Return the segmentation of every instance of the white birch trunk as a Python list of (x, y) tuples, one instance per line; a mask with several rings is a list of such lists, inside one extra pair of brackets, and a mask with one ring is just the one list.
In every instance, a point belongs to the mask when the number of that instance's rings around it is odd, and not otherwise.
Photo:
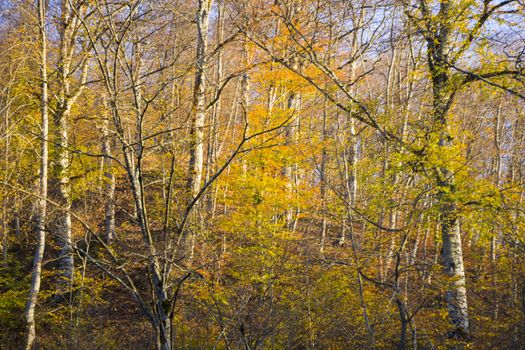
[(72, 226), (70, 210), (71, 206), (71, 187), (69, 170), (70, 166), (69, 135), (68, 131), (71, 108), (83, 89), (87, 74), (87, 62), (85, 58), (86, 52), (81, 52), (79, 56), (84, 56), (84, 60), (80, 60), (80, 79), (78, 87), (72, 92), (71, 78), (77, 71), (72, 68), (73, 59), (77, 53), (75, 49), (74, 39), (78, 34), (79, 19), (75, 13), (83, 12), (84, 4), (80, 8), (72, 9), (78, 4), (69, 0), (61, 0), (61, 17), (59, 23), (60, 47), (58, 66), (58, 77), (59, 83), (58, 88), (57, 109), (54, 120), (55, 124), (55, 148), (54, 175), (57, 185), (56, 201), (60, 204), (60, 210), (54, 226), (60, 250), (60, 257), (59, 267), (61, 271), (63, 280), (69, 287), (73, 283), (74, 271), (74, 263), (72, 247)]
[(195, 197), (200, 189), (203, 173), (204, 147), (204, 126), (206, 109), (205, 102), (205, 92), (206, 88), (205, 71), (205, 65), (207, 46), (207, 39), (209, 20), (209, 14), (212, 4), (212, 0), (198, 0), (199, 5), (196, 18), (197, 24), (197, 38), (196, 61), (196, 67), (193, 98), (192, 106), (193, 112), (193, 116), (190, 134), (190, 156), (188, 185), (189, 193), (191, 198)]
[(322, 149), (320, 169), (320, 191), (322, 211), (322, 226), (321, 231), (320, 252), (323, 253), (324, 249), (327, 232), (327, 210), (326, 171), (326, 167), (328, 160), (328, 156), (326, 144), (328, 134), (327, 129), (327, 102), (325, 97), (323, 105), (323, 114), (321, 136)]
[(105, 217), (104, 221), (105, 235), (105, 241), (109, 244), (115, 239), (115, 206), (114, 202), (115, 198), (115, 188), (116, 184), (115, 177), (112, 171), (112, 163), (111, 156), (112, 152), (111, 139), (109, 135), (108, 124), (108, 120), (104, 119), (103, 130), (102, 154), (104, 155), (103, 162), (104, 176), (106, 179), (105, 189), (106, 193), (105, 208)]
[[(292, 122), (287, 126), (285, 134), (285, 145), (290, 146), (295, 142), (298, 124), (298, 96), (296, 92), (292, 91), (289, 94), (287, 102), (287, 108), (289, 111), (289, 113), (293, 113)], [(297, 170), (297, 165), (291, 161), (291, 164), (286, 165), (283, 170), (283, 174), (287, 181), (287, 190), (288, 196), (292, 196), (293, 191), (295, 182), (295, 178)], [(285, 215), (286, 225), (288, 228), (292, 228), (294, 217), (294, 207), (289, 207), (286, 211)]]
[(39, 183), (39, 196), (37, 202), (38, 211), (36, 232), (37, 242), (33, 263), (31, 288), (26, 306), (25, 314), (27, 330), (27, 335), (25, 347), (26, 350), (31, 350), (35, 341), (36, 336), (35, 317), (35, 310), (40, 289), (42, 264), (45, 247), (46, 232), (47, 198), (48, 164), (48, 131), (49, 127), (48, 112), (48, 96), (47, 63), (47, 43), (45, 27), (46, 19), (46, 13), (44, 0), (38, 0), (38, 12), (40, 43), (40, 68), (41, 90), (41, 157)]
[[(213, 111), (210, 120), (207, 155), (207, 162), (205, 182), (207, 182), (210, 178), (217, 170), (217, 158), (219, 130), (220, 123), (221, 105), (222, 100), (219, 96), (217, 101), (213, 107)], [(218, 46), (224, 40), (224, 24), (225, 20), (224, 15), (225, 6), (224, 2), (219, 1), (217, 12), (216, 31), (217, 32), (216, 41)], [(222, 82), (223, 74), (223, 54), (222, 49), (217, 54), (215, 76), (215, 82), (216, 86), (214, 90), (214, 96), (220, 92), (219, 90)], [(206, 208), (209, 216), (213, 218), (215, 215), (215, 208), (216, 198), (215, 191), (216, 185), (212, 184), (206, 197)]]
[[(446, 164), (439, 167), (436, 182), (439, 187), (437, 199), (440, 212), (440, 220), (442, 240), (441, 261), (448, 285), (445, 296), (451, 328), (449, 334), (450, 338), (465, 340), (469, 338), (469, 323), (465, 275), (458, 209), (455, 197), (456, 190), (453, 170)], [(432, 79), (433, 105), (432, 116), (439, 129), (439, 141), (437, 145), (444, 156), (448, 153), (453, 145), (453, 138), (449, 131), (448, 113), (454, 97), (451, 93), (450, 67), (446, 65), (450, 41), (450, 18), (451, 8), (455, 2), (443, 1), (440, 4), (439, 17), (435, 20), (439, 21), (439, 29), (436, 34), (427, 37), (427, 53), (430, 74)]]

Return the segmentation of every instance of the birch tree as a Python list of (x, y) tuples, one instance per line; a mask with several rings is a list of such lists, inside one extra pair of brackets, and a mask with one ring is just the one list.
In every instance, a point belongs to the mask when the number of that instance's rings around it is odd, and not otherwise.
[[(524, 341), (525, 224), (524, 159), (524, 9), (520, 0), (400, 0), (396, 1), (284, 0), (147, 0), (24, 2), (5, 0), (0, 3), (0, 133), (0, 182), (2, 263), (0, 269), (0, 342), (3, 347), (107, 348), (342, 349), (381, 348), (414, 349), (519, 348)], [(37, 252), (33, 254), (35, 229), (38, 237)], [(55, 239), (54, 245), (44, 246), (47, 236)], [(49, 190), (46, 194), (46, 170), (49, 168)]]
[(206, 96), (206, 71), (205, 67), (206, 63), (206, 56), (208, 40), (208, 29), (210, 12), (213, 0), (198, 0), (198, 7), (196, 17), (197, 29), (195, 67), (195, 76), (193, 92), (192, 113), (192, 121), (190, 135), (190, 160), (189, 164), (190, 168), (188, 181), (189, 193), (192, 198), (196, 196), (201, 185), (203, 173), (204, 151), (204, 127), (206, 112), (205, 100)]
[(42, 265), (45, 247), (46, 232), (48, 174), (48, 134), (49, 130), (48, 101), (47, 51), (46, 14), (46, 7), (43, 0), (37, 1), (37, 13), (39, 39), (38, 44), (39, 48), (40, 98), (41, 129), (40, 140), (41, 145), (40, 152), (40, 163), (39, 186), (37, 205), (38, 212), (36, 226), (36, 235), (37, 241), (32, 270), (32, 281), (26, 308), (25, 314), (27, 329), (27, 336), (25, 346), (25, 350), (31, 350), (36, 339), (36, 329), (35, 310), (39, 295), (42, 275)]
[[(421, 32), (426, 43), (427, 64), (432, 86), (432, 108), (431, 113), (437, 137), (436, 144), (440, 153), (449, 157), (455, 140), (450, 130), (450, 111), (459, 90), (472, 82), (481, 81), (491, 84), (490, 79), (508, 75), (516, 75), (517, 71), (511, 67), (480, 72), (475, 72), (474, 67), (460, 68), (464, 58), (477, 42), (483, 39), (483, 28), (502, 12), (512, 10), (518, 5), (517, 1), (507, 1), (495, 2), (490, 0), (478, 5), (460, 1), (440, 1), (435, 7), (432, 2), (421, 0), (416, 5), (419, 13), (408, 12), (411, 19)], [(445, 163), (436, 167), (434, 171), (438, 192), (437, 196), (440, 213), (441, 234), (443, 243), (441, 258), (444, 272), (450, 281), (445, 295), (451, 327), (449, 337), (457, 339), (468, 339), (470, 329), (468, 311), (466, 283), (460, 225), (460, 214), (456, 197), (455, 170), (450, 164)], [(463, 15), (471, 11), (474, 18), (470, 24)], [(459, 41), (455, 36), (459, 35)]]
[(62, 272), (62, 276), (69, 285), (73, 282), (74, 267), (73, 252), (71, 248), (72, 240), (72, 225), (70, 212), (71, 206), (71, 184), (69, 172), (71, 155), (69, 151), (69, 129), (71, 109), (82, 91), (87, 78), (88, 54), (87, 39), (79, 51), (76, 47), (81, 29), (80, 21), (75, 12), (80, 16), (84, 16), (87, 9), (85, 4), (63, 0), (60, 5), (60, 17), (58, 30), (60, 37), (60, 47), (57, 65), (58, 78), (57, 85), (57, 107), (54, 114), (55, 132), (55, 144), (54, 175), (57, 185), (56, 200), (63, 207), (56, 221), (56, 234), (60, 248), (60, 268)]

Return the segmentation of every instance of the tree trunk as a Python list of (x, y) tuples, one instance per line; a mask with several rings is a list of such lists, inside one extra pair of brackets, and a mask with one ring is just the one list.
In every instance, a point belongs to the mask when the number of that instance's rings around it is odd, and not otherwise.
[[(439, 187), (438, 198), (442, 239), (441, 261), (445, 274), (449, 280), (447, 290), (445, 294), (449, 317), (452, 327), (449, 337), (459, 339), (468, 339), (469, 325), (467, 304), (466, 285), (461, 239), (460, 224), (458, 216), (458, 209), (454, 197), (456, 191), (453, 172), (445, 166), (439, 169), (438, 183)], [(447, 108), (447, 100), (442, 90), (441, 79), (447, 79), (443, 77), (435, 79), (434, 85), (434, 117), (441, 127), (439, 145), (445, 155), (452, 145), (452, 138), (448, 132), (446, 116)]]
[[(219, 131), (222, 99), (219, 97), (213, 107), (213, 111), (210, 118), (209, 135), (207, 142), (208, 146), (207, 149), (206, 174), (205, 181), (206, 183), (217, 170), (218, 135)], [(216, 42), (218, 46), (224, 40), (225, 5), (223, 1), (219, 1), (217, 10), (216, 31)], [(223, 75), (223, 53), (221, 48), (217, 54), (216, 63), (214, 96), (220, 93), (220, 87), (222, 83)], [(206, 209), (209, 216), (213, 218), (215, 214), (216, 193), (215, 189), (216, 187), (214, 183), (210, 188), (208, 193), (206, 196)]]
[(35, 309), (40, 288), (41, 278), (42, 263), (45, 247), (46, 231), (47, 199), (48, 163), (48, 103), (47, 58), (45, 23), (46, 13), (44, 0), (38, 0), (38, 12), (40, 43), (41, 48), (40, 55), (41, 101), (41, 157), (39, 183), (39, 196), (37, 202), (38, 211), (36, 232), (37, 238), (37, 244), (33, 262), (32, 275), (32, 281), (28, 301), (26, 305), (25, 315), (27, 330), (27, 335), (25, 349), (31, 350), (36, 337), (35, 316)]
[[(188, 196), (187, 203), (190, 203), (197, 195), (200, 189), (203, 175), (204, 155), (204, 127), (206, 112), (206, 95), (206, 82), (205, 71), (209, 18), (209, 14), (212, 4), (212, 0), (198, 0), (198, 9), (196, 17), (197, 29), (196, 67), (192, 107), (193, 117), (190, 132), (190, 153), (188, 183)], [(195, 234), (189, 233), (185, 236), (184, 245), (184, 249), (189, 251), (189, 259), (193, 258), (195, 246)]]
[(66, 105), (60, 105), (55, 119), (56, 135), (56, 149), (55, 154), (56, 158), (54, 163), (57, 186), (56, 200), (60, 205), (60, 211), (54, 225), (56, 230), (56, 234), (60, 249), (60, 255), (59, 266), (62, 274), (63, 282), (70, 286), (73, 281), (73, 274), (74, 266), (73, 255), (71, 246), (72, 242), (72, 234), (70, 209), (71, 207), (70, 190), (69, 168), (68, 133), (68, 120), (70, 113), (70, 106)]
[(160, 318), (158, 322), (157, 331), (157, 350), (171, 350), (172, 348), (171, 321), (166, 313), (164, 317)]
[[(454, 177), (454, 173), (446, 163), (438, 167), (437, 175), (438, 195), (438, 205), (440, 213), (440, 219), (442, 240), (441, 261), (445, 275), (448, 277), (448, 285), (445, 295), (450, 323), (452, 327), (449, 333), (450, 338), (465, 340), (469, 338), (469, 323), (467, 301), (466, 285), (458, 210), (455, 197), (456, 189)], [(454, 90), (449, 81), (450, 69), (446, 64), (450, 41), (450, 8), (454, 3), (443, 0), (440, 4), (439, 19), (439, 29), (435, 35), (427, 37), (427, 53), (430, 73), (432, 78), (433, 108), (432, 115), (435, 123), (439, 128), (439, 140), (437, 145), (442, 156), (450, 152), (453, 141), (452, 135), (450, 135), (447, 115), (454, 98)]]
[(115, 206), (114, 202), (115, 198), (115, 188), (116, 184), (115, 177), (112, 171), (111, 151), (112, 147), (108, 128), (109, 126), (106, 118), (103, 125), (103, 132), (102, 153), (104, 156), (103, 160), (104, 176), (106, 178), (105, 191), (106, 189), (105, 212), (104, 226), (105, 230), (105, 241), (109, 244), (115, 239)]
[(321, 136), (322, 149), (320, 169), (320, 192), (322, 211), (322, 226), (321, 231), (320, 252), (323, 253), (324, 249), (327, 231), (327, 195), (326, 190), (327, 186), (326, 181), (326, 168), (328, 160), (328, 155), (327, 148), (326, 144), (328, 136), (327, 127), (327, 101), (325, 97), (323, 104), (323, 114)]
[[(291, 90), (288, 97), (287, 106), (289, 113), (293, 113), (292, 122), (287, 126), (285, 134), (285, 144), (290, 147), (295, 142), (299, 120), (297, 115), (299, 107), (299, 97), (297, 93)], [(287, 181), (287, 190), (288, 196), (292, 196), (293, 191), (297, 174), (297, 164), (293, 162), (285, 166), (283, 170), (283, 174)], [(286, 225), (288, 228), (292, 228), (294, 219), (294, 211), (297, 209), (291, 206), (286, 211), (285, 215)]]
[(443, 201), (441, 211), (441, 228), (443, 245), (442, 250), (442, 262), (445, 274), (449, 277), (448, 287), (445, 295), (450, 321), (453, 327), (450, 333), (450, 338), (464, 339), (468, 337), (469, 325), (466, 290), (462, 251), (460, 228), (459, 221), (457, 217), (457, 209), (455, 204), (447, 201)]
[[(71, 206), (71, 187), (69, 170), (70, 164), (70, 157), (68, 127), (72, 106), (82, 90), (86, 79), (87, 69), (87, 60), (81, 60), (77, 70), (80, 66), (80, 80), (76, 89), (72, 92), (71, 77), (77, 74), (76, 68), (72, 70), (73, 57), (78, 54), (74, 47), (74, 41), (78, 33), (79, 20), (74, 11), (81, 11), (80, 7), (73, 10), (73, 6), (77, 6), (76, 2), (69, 0), (61, 0), (61, 16), (59, 24), (60, 48), (57, 74), (59, 83), (58, 88), (57, 108), (54, 119), (55, 127), (55, 146), (54, 177), (57, 185), (56, 202), (60, 204), (60, 210), (54, 225), (60, 251), (60, 260), (59, 267), (62, 273), (63, 282), (69, 287), (73, 283), (74, 273), (74, 263), (72, 247), (72, 227), (70, 210)], [(80, 56), (85, 55), (86, 51), (82, 51)]]
[[(493, 321), (497, 321), (498, 317), (499, 305), (497, 294), (497, 249), (498, 225), (495, 221), (493, 225), (493, 230), (490, 243), (491, 278), (492, 286), (492, 298), (493, 302), (492, 319)], [(495, 155), (494, 164), (492, 168), (492, 173), (494, 184), (499, 188), (502, 176), (501, 147), (501, 143), (500, 128), (502, 123), (501, 112), (501, 100), (498, 105), (497, 111), (494, 122), (494, 141)]]
[(189, 194), (191, 198), (195, 197), (200, 189), (203, 172), (204, 146), (204, 127), (206, 107), (205, 104), (205, 91), (206, 87), (205, 72), (205, 64), (207, 45), (207, 39), (209, 19), (209, 14), (212, 4), (212, 0), (199, 0), (199, 5), (196, 18), (197, 24), (196, 70), (195, 77), (192, 107), (193, 111), (193, 116), (190, 134), (190, 155), (188, 184)]

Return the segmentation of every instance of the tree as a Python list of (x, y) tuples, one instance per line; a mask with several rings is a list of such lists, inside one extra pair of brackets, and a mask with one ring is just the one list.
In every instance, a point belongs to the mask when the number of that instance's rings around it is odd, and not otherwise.
[[(355, 1), (275, 0), (162, 1), (143, 0), (102, 2), (56, 1), (45, 5), (37, 24), (32, 16), (34, 5), (7, 0), (0, 3), (0, 119), (0, 182), (2, 261), (0, 268), (0, 342), (7, 348), (17, 348), (29, 331), (23, 315), (29, 289), (32, 308), (33, 345), (61, 348), (136, 348), (315, 349), (372, 348), (376, 349), (461, 348), (519, 348), (524, 338), (523, 284), (525, 280), (524, 139), (523, 8), (518, 0), (446, 0)], [(44, 148), (49, 150), (49, 193), (43, 197), (43, 157)], [(38, 236), (53, 238), (33, 256), (35, 223)], [(46, 135), (42, 133), (44, 105), (51, 120)]]
[[(438, 152), (448, 159), (452, 159), (454, 137), (451, 133), (449, 113), (459, 91), (471, 82), (509, 75), (515, 75), (519, 72), (509, 67), (502, 70), (498, 69), (478, 74), (474, 73), (474, 68), (460, 68), (456, 65), (461, 64), (467, 54), (483, 37), (483, 28), (501, 11), (514, 10), (518, 3), (514, 1), (504, 1), (497, 3), (485, 0), (481, 5), (459, 1), (440, 1), (435, 11), (429, 1), (418, 1), (418, 15), (408, 12), (410, 17), (421, 32), (426, 43), (427, 62), (432, 85), (432, 122), (435, 126), (433, 130), (437, 138), (436, 143)], [(445, 163), (432, 169), (438, 189), (438, 202), (443, 245), (441, 256), (444, 272), (450, 280), (446, 293), (447, 306), (452, 329), (449, 334), (451, 338), (469, 339), (469, 322), (465, 274), (458, 205), (456, 197), (455, 170), (450, 163)], [(469, 20), (471, 15), (475, 20)], [(459, 35), (459, 40), (454, 38)]]
[(48, 132), (49, 128), (48, 107), (48, 88), (47, 65), (47, 46), (46, 23), (46, 9), (43, 0), (37, 2), (38, 17), (39, 45), (40, 49), (39, 53), (40, 83), (40, 91), (41, 135), (41, 145), (40, 154), (41, 158), (39, 180), (39, 190), (37, 200), (37, 207), (38, 213), (36, 227), (36, 233), (37, 241), (32, 270), (32, 281), (28, 301), (26, 307), (25, 315), (27, 326), (27, 337), (25, 347), (27, 350), (31, 350), (36, 337), (36, 331), (35, 310), (41, 285), (42, 263), (45, 247), (46, 234), (47, 200), (48, 170)]
[(57, 184), (56, 200), (61, 206), (62, 211), (56, 221), (56, 234), (60, 248), (60, 267), (63, 277), (69, 286), (73, 282), (74, 268), (73, 251), (71, 247), (72, 243), (72, 225), (70, 212), (71, 204), (70, 160), (71, 156), (69, 149), (69, 129), (71, 109), (84, 88), (88, 74), (88, 41), (83, 44), (79, 51), (76, 47), (81, 31), (81, 22), (78, 16), (84, 16), (87, 8), (85, 4), (80, 2), (72, 2), (68, 0), (63, 0), (61, 3), (59, 24), (60, 44), (59, 56), (57, 66), (58, 79), (57, 84), (57, 107), (54, 113), (55, 131), (55, 142), (54, 177)]

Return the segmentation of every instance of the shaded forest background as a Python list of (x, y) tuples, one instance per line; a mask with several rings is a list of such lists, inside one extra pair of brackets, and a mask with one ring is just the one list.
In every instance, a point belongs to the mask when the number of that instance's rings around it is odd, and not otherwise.
[(0, 2), (0, 198), (1, 204), (0, 348), (11, 349), (525, 349), (525, 4), (519, 0), (191, 0), (4, 0)]

